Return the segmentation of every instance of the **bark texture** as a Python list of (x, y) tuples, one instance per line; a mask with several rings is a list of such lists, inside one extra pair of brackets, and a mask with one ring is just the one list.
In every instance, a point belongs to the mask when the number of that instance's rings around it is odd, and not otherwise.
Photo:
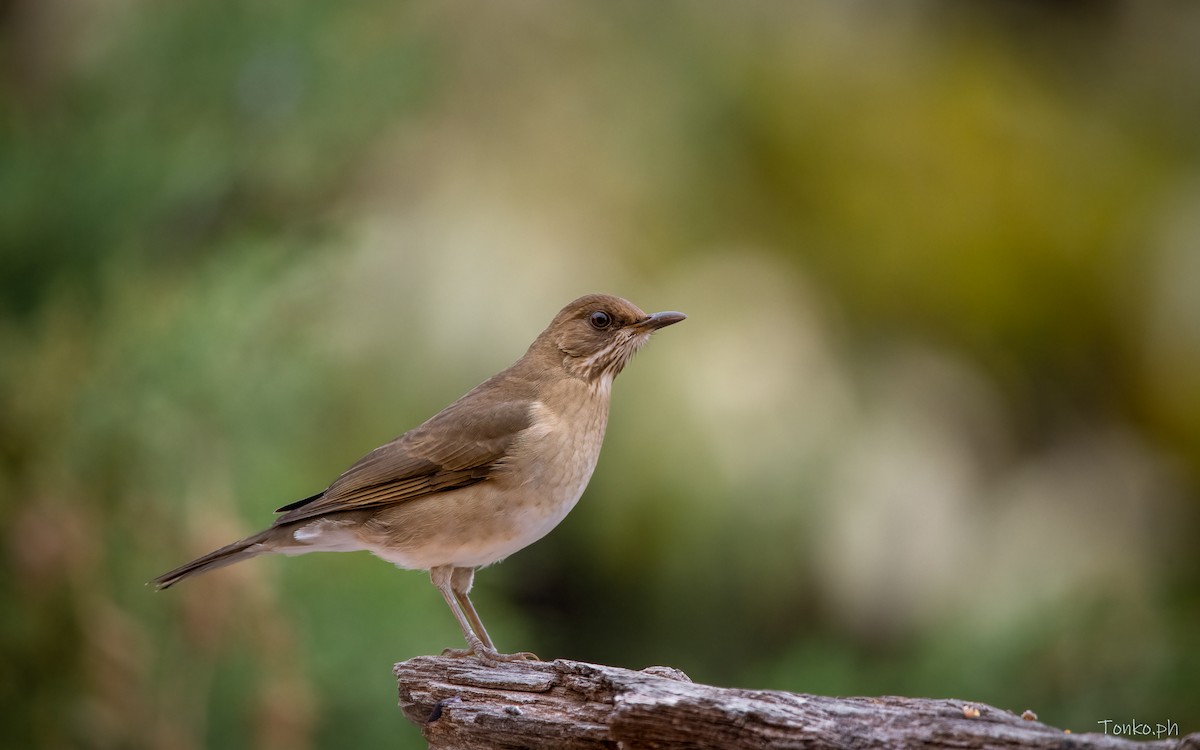
[(652, 667), (638, 671), (566, 660), (509, 663), (488, 669), (472, 658), (420, 657), (395, 665), (402, 711), (421, 729), (431, 748), (463, 750), (517, 748), (593, 749), (708, 748), (715, 749), (917, 747), (974, 748), (1087, 748), (1157, 750), (1181, 748), (1200, 750), (1200, 734), (1142, 742), (1096, 733), (1073, 734), (987, 705), (959, 700), (891, 697), (867, 698), (835, 698), (775, 691), (722, 688), (692, 683), (685, 674), (669, 667)]

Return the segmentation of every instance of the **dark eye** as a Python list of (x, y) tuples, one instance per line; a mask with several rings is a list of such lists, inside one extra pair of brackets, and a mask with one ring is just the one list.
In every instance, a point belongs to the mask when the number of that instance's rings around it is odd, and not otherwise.
[(609, 327), (612, 322), (611, 316), (606, 312), (598, 310), (592, 313), (589, 318), (589, 321), (592, 326), (597, 329), (603, 329)]

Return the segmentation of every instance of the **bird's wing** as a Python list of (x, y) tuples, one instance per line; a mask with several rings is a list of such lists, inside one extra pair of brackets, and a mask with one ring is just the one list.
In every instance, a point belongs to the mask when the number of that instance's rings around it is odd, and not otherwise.
[(275, 519), (275, 526), (337, 512), (367, 509), (396, 503), (447, 490), (471, 485), (487, 478), (500, 460), (506, 456), (519, 435), (531, 425), (529, 400), (498, 400), (474, 397), (477, 389), (421, 425), (366, 455), (347, 470), (324, 492), (278, 509), (284, 514)]

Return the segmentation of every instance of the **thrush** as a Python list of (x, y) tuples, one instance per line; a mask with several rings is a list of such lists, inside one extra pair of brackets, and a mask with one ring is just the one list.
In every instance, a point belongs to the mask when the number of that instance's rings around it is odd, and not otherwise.
[(455, 656), (473, 655), (486, 664), (536, 657), (526, 652), (503, 654), (496, 649), (469, 597), (476, 569), (499, 561), (545, 536), (564, 519), (580, 498), (596, 466), (606, 428), (613, 380), (656, 330), (684, 320), (685, 314), (672, 311), (648, 314), (620, 297), (599, 294), (581, 297), (563, 308), (516, 363), (480, 384), (428, 420), (362, 457), (323, 491), (279, 508), (270, 528), (216, 550), (156, 578), (153, 583), (161, 590), (191, 576), (267, 553), (291, 555), (322, 551), (367, 551), (403, 569), (426, 570), (459, 624), (469, 648), (444, 651)]

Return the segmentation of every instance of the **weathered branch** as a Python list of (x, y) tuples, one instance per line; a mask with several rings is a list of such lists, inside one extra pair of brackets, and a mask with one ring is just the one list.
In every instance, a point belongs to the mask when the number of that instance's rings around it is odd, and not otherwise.
[(915, 747), (982, 748), (1086, 748), (1154, 750), (1177, 748), (1200, 750), (1200, 734), (1141, 743), (1098, 733), (1072, 734), (980, 703), (895, 697), (865, 698), (832, 698), (775, 691), (720, 688), (692, 683), (681, 671), (657, 666), (640, 671), (564, 660), (549, 662), (515, 662), (488, 669), (472, 658), (420, 657), (395, 665), (402, 711), (420, 728), (432, 749), (554, 748), (558, 750), (670, 748), (709, 748), (713, 749)]

